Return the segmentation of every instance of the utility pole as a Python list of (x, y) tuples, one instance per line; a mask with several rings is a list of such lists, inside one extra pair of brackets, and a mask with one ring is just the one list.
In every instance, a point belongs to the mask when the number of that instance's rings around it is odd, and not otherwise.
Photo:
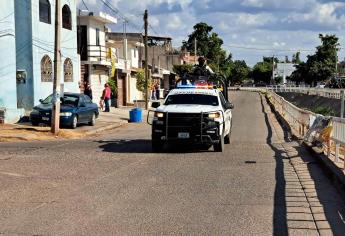
[(61, 34), (60, 36), (61, 17), (60, 0), (56, 0), (55, 17), (55, 26), (54, 59), (54, 69), (53, 92), (53, 103), (51, 119), (51, 132), (56, 135), (59, 131), (60, 121), (60, 86), (61, 64), (61, 57), (60, 40)]
[(344, 118), (345, 104), (345, 95), (344, 90), (342, 90), (340, 91), (341, 105), (341, 112), (340, 117), (343, 118)]
[(197, 58), (196, 60), (197, 54), (197, 40), (195, 36), (194, 43), (194, 61), (196, 65), (197, 63)]
[(144, 37), (145, 53), (145, 109), (148, 110), (148, 91), (149, 93), (148, 86), (149, 77), (148, 64), (148, 12), (149, 11), (145, 10), (144, 17), (144, 25), (145, 33)]
[(274, 56), (273, 54), (272, 61), (272, 82), (270, 83), (275, 84), (274, 75), (275, 68), (273, 67), (275, 67)]
[(336, 77), (338, 73), (337, 74), (338, 70), (338, 59), (337, 50), (336, 52), (335, 65), (335, 71)]
[(123, 44), (123, 54), (125, 61), (125, 68), (126, 78), (125, 82), (126, 92), (125, 102), (126, 104), (129, 100), (130, 96), (130, 85), (129, 83), (130, 79), (130, 75), (128, 71), (129, 66), (128, 59), (128, 48), (127, 31), (127, 24), (128, 22), (126, 18), (125, 18), (123, 22), (123, 39), (124, 37)]

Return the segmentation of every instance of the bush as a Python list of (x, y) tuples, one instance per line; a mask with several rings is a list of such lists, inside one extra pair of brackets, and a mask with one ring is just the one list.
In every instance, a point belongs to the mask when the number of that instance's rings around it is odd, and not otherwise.
[[(144, 93), (145, 94), (146, 85), (145, 76), (145, 70), (141, 69), (142, 70), (139, 70), (136, 77), (137, 77), (137, 82), (136, 86), (139, 91)], [(150, 77), (148, 80), (148, 88), (150, 91), (150, 89), (152, 82)]]
[(111, 77), (108, 81), (108, 83), (114, 97), (118, 96), (117, 95), (117, 83), (116, 79), (112, 78)]
[(320, 114), (326, 116), (335, 116), (335, 113), (332, 108), (326, 107), (317, 107), (312, 110), (315, 113)]

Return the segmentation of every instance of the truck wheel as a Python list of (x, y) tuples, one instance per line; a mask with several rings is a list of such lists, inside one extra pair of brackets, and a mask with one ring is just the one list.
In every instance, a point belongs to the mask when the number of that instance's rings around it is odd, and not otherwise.
[(219, 142), (219, 143), (213, 145), (215, 153), (216, 152), (223, 152), (224, 148), (224, 139), (222, 135)]
[(224, 143), (226, 144), (230, 144), (231, 140), (231, 132), (232, 128), (231, 130), (232, 126), (232, 121), (230, 124), (230, 130), (228, 134), (228, 136), (227, 134), (224, 138)]
[(224, 137), (224, 143), (226, 144), (230, 144), (230, 137), (231, 133), (230, 133)]
[(152, 140), (152, 151), (154, 152), (158, 152), (163, 150), (164, 142), (157, 140)]

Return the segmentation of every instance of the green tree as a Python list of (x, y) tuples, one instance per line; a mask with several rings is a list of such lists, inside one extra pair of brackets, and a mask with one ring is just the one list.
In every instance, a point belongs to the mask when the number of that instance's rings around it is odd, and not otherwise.
[(231, 83), (232, 85), (237, 84), (241, 84), (246, 78), (247, 80), (250, 70), (245, 61), (243, 60), (237, 60), (233, 62), (231, 73)]
[(193, 67), (194, 66), (189, 64), (186, 64), (182, 65), (174, 65), (173, 68), (174, 73), (175, 73), (181, 77), (186, 73), (188, 73), (192, 71)]
[(199, 23), (198, 23), (193, 27), (194, 31), (188, 36), (188, 40), (187, 41), (183, 41), (182, 49), (185, 49), (190, 52), (194, 55), (195, 45), (195, 40), (197, 40), (197, 55), (201, 55), (205, 56), (208, 55), (209, 50), (210, 50), (208, 46), (210, 35), (210, 33), (213, 29), (213, 27), (208, 25), (208, 24), (201, 22)]
[(300, 64), (302, 62), (300, 58), (300, 52), (295, 53), (297, 54), (293, 54), (292, 59), (292, 63), (296, 64)]
[(319, 37), (321, 41), (321, 45), (316, 48), (316, 53), (307, 57), (306, 63), (302, 63), (300, 66), (296, 66), (296, 70), (297, 69), (293, 75), (294, 80), (299, 81), (303, 81), (311, 85), (316, 85), (318, 82), (327, 80), (331, 78), (336, 72), (336, 59), (340, 44), (339, 43), (339, 38), (334, 35), (326, 35), (320, 34)]
[(108, 81), (109, 86), (112, 92), (115, 97), (117, 96), (117, 82), (115, 78), (110, 78)]
[(258, 62), (253, 68), (251, 73), (251, 77), (254, 79), (255, 83), (264, 83), (268, 84), (271, 82), (273, 67), (273, 60), (275, 64), (279, 62), (278, 58), (274, 57), (263, 57), (263, 61), (262, 62)]
[(137, 73), (137, 82), (136, 86), (138, 90), (144, 93), (145, 93), (146, 87), (146, 85), (149, 84), (148, 85), (149, 90), (152, 82), (150, 78), (147, 82), (148, 82), (147, 84), (146, 82), (145, 77), (145, 71), (142, 69), (140, 69)]
[(254, 79), (255, 83), (259, 83), (262, 82), (268, 84), (269, 84), (272, 76), (272, 63), (264, 62), (258, 62), (253, 68), (251, 76)]
[(201, 22), (193, 26), (194, 31), (189, 35), (187, 41), (183, 41), (182, 45), (182, 49), (191, 52), (192, 55), (194, 55), (195, 47), (195, 39), (197, 44), (197, 55), (204, 56), (207, 60), (208, 65), (216, 72), (224, 73), (225, 65), (223, 65), (227, 63), (227, 59), (226, 51), (222, 49), (223, 41), (218, 34), (212, 31), (213, 27), (205, 23)]

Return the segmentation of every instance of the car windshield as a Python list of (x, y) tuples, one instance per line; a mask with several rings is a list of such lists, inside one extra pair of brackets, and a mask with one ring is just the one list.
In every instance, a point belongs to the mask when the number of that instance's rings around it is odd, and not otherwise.
[(52, 102), (53, 95), (49, 95), (48, 97), (44, 99), (41, 103), (44, 104), (51, 104)]
[(196, 94), (178, 94), (176, 95), (170, 95), (166, 100), (164, 105), (186, 104), (206, 105), (217, 106), (219, 105), (217, 97), (212, 95)]
[(67, 105), (74, 106), (78, 106), (79, 101), (79, 97), (78, 96), (64, 95), (63, 99), (62, 97), (61, 100), (61, 105)]

